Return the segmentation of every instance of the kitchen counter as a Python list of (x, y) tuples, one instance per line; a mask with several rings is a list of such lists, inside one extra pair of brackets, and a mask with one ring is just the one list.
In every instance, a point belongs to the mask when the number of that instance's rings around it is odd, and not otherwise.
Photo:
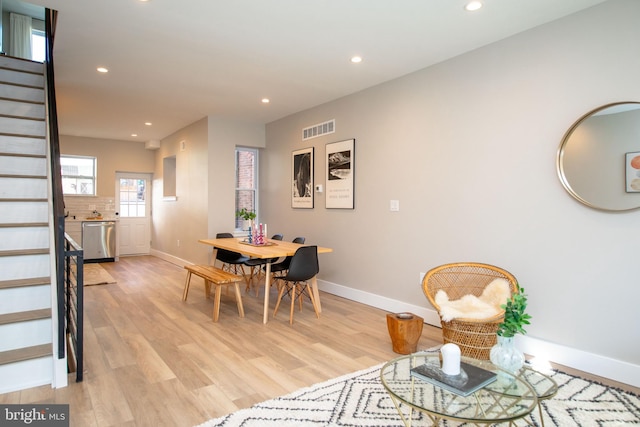
[(119, 221), (119, 217), (104, 217), (99, 219), (95, 218), (90, 219), (88, 218), (78, 217), (74, 219), (73, 217), (68, 217), (66, 218), (65, 219), (65, 223), (79, 223), (87, 221)]

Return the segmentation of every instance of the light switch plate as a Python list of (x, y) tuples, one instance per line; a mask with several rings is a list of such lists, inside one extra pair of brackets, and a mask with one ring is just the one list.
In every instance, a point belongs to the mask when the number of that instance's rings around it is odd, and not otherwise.
[(390, 200), (390, 211), (400, 211), (399, 200)]

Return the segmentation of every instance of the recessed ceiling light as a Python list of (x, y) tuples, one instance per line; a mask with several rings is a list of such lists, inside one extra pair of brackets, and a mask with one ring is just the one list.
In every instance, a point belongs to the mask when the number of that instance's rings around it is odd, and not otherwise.
[(97, 70), (98, 72), (103, 73), (108, 73), (109, 70), (107, 68), (103, 67), (98, 67)]
[(475, 1), (471, 1), (464, 6), (466, 7), (464, 7), (466, 11), (476, 11), (483, 7), (483, 3), (480, 1), (473, 0)]
[(133, 137), (137, 137), (138, 135), (134, 133), (130, 135)]
[(153, 124), (150, 122), (145, 122), (146, 127), (147, 126), (151, 126)]
[(361, 58), (363, 57), (358, 56), (354, 56), (351, 58), (351, 62), (354, 63), (361, 63), (363, 59)]
[(263, 98), (261, 101), (262, 103), (267, 104), (271, 101), (267, 98)]

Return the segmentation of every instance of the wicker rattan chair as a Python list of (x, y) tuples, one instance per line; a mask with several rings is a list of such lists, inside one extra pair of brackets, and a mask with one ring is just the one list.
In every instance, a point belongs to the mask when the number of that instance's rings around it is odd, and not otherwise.
[[(517, 292), (517, 280), (512, 274), (498, 267), (486, 264), (474, 263), (452, 263), (436, 267), (427, 272), (422, 282), (423, 292), (439, 314), (441, 309), (435, 301), (436, 293), (440, 290), (444, 290), (452, 301), (469, 294), (479, 297), (487, 285), (497, 278), (504, 278), (509, 282), (512, 294)], [(504, 317), (504, 312), (495, 316), (483, 319), (459, 318), (446, 322), (441, 319), (442, 330), (444, 343), (455, 343), (460, 347), (462, 355), (478, 359), (488, 360), (491, 347), (497, 343), (497, 330)]]

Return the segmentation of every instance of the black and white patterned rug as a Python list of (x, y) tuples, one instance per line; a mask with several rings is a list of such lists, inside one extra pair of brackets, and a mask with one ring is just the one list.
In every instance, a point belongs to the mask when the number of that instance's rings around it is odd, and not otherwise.
[[(299, 390), (288, 395), (263, 402), (202, 424), (198, 427), (238, 427), (258, 427), (347, 426), (370, 427), (404, 426), (390, 398), (380, 381), (380, 370), (382, 364), (368, 369), (337, 378)], [(554, 370), (550, 375), (559, 386), (558, 393), (552, 399), (541, 401), (545, 426), (580, 427), (612, 427), (640, 425), (640, 396)], [(536, 409), (530, 416), (520, 421), (517, 425), (541, 425), (538, 413)], [(430, 420), (423, 415), (414, 411), (412, 426), (431, 425)], [(464, 424), (442, 421), (443, 426), (464, 426)]]

